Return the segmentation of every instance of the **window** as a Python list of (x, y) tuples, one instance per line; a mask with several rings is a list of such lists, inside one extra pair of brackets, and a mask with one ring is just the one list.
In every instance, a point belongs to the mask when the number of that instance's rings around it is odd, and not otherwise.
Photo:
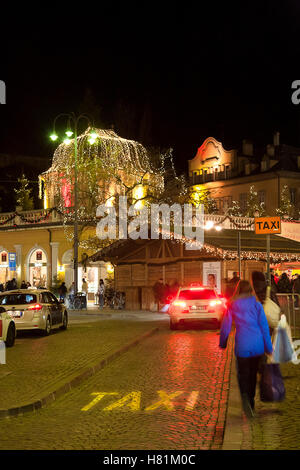
[(36, 295), (32, 294), (8, 294), (0, 297), (0, 304), (3, 305), (20, 305), (36, 303), (37, 302), (36, 297)]
[(194, 289), (182, 290), (180, 291), (178, 299), (183, 300), (201, 300), (212, 299), (216, 298), (216, 294), (214, 290), (212, 289), (202, 289), (192, 288)]
[(247, 207), (247, 203), (248, 195), (247, 193), (241, 193), (239, 197), (240, 203), (240, 207), (242, 211), (245, 211)]
[(265, 191), (263, 190), (259, 191), (258, 192), (258, 199), (259, 203), (263, 205), (265, 207), (266, 198), (265, 197)]
[(53, 299), (51, 294), (49, 292), (46, 292), (42, 293), (42, 303), (44, 303), (49, 304), (54, 303), (54, 299)]
[(7, 252), (6, 254), (5, 252), (1, 254), (1, 262), (3, 263), (7, 263)]
[(297, 200), (295, 199), (297, 199), (296, 195), (297, 196), (296, 188), (290, 188), (290, 201), (292, 204), (296, 204)]

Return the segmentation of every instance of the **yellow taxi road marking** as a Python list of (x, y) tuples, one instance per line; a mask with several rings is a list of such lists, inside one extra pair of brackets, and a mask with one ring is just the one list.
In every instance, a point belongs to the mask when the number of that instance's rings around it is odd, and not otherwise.
[(141, 410), (140, 409), (141, 395), (141, 391), (133, 391), (127, 395), (116, 402), (113, 403), (103, 409), (103, 411), (109, 411), (118, 408), (120, 408), (126, 405), (127, 406), (133, 411)]
[(111, 395), (117, 395), (120, 393), (116, 392), (104, 392), (98, 393), (94, 392), (96, 393), (91, 393), (91, 395), (96, 395), (96, 398), (95, 398), (87, 405), (80, 410), (82, 411), (87, 411), (99, 402), (104, 396)]
[[(132, 411), (141, 411), (141, 403), (142, 391), (132, 391), (116, 401), (115, 401), (104, 407), (102, 411), (107, 411), (116, 410), (121, 408)], [(174, 405), (173, 400), (186, 392), (182, 391), (177, 391), (170, 393), (158, 389), (157, 393), (160, 399), (144, 409), (144, 411), (152, 411), (162, 407), (169, 411), (174, 411)], [(120, 392), (95, 392), (90, 394), (96, 397), (80, 410), (82, 411), (88, 411), (101, 401), (106, 396), (111, 396), (120, 395)], [(185, 410), (190, 411), (194, 409), (199, 397), (199, 391), (191, 391), (186, 400)]]
[(165, 392), (161, 390), (157, 391), (157, 392), (161, 399), (157, 402), (151, 405), (144, 410), (147, 411), (151, 411), (161, 406), (166, 406), (167, 410), (172, 411), (174, 409), (174, 405), (171, 400), (185, 392), (181, 391), (178, 391), (174, 392), (169, 395)]
[(187, 404), (186, 405), (185, 410), (189, 411), (193, 410), (194, 407), (198, 399), (199, 393), (199, 391), (192, 391), (189, 396), (187, 400)]

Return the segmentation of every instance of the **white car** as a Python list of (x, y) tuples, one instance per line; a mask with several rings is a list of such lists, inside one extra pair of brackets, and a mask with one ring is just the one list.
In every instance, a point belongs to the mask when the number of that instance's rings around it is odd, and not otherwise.
[(185, 287), (180, 287), (169, 308), (170, 322), (170, 329), (177, 329), (180, 323), (189, 322), (193, 322), (210, 321), (219, 327), (220, 327), (226, 308), (226, 300), (220, 297), (215, 289), (207, 286), (197, 286), (193, 285)]
[(5, 342), (6, 347), (11, 347), (14, 345), (16, 334), (16, 330), (15, 323), (11, 316), (7, 314), (4, 308), (0, 307), (0, 340)]
[(45, 289), (20, 289), (1, 293), (0, 298), (0, 306), (5, 308), (7, 314), (14, 320), (17, 331), (22, 330), (30, 330), (32, 329), (41, 330), (44, 335), (49, 335), (52, 328), (60, 327), (67, 330), (68, 320), (68, 314), (65, 305), (57, 300), (57, 298), (49, 291)]

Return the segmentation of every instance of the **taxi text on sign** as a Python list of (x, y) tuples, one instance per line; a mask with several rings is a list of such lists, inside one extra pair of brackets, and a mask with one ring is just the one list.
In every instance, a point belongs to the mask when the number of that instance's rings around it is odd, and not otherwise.
[(255, 233), (258, 234), (280, 234), (281, 232), (281, 221), (280, 217), (262, 217), (258, 218), (255, 218)]

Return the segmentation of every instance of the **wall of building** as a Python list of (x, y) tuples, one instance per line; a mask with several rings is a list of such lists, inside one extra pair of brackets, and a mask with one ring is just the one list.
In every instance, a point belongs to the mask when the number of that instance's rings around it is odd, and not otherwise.
[[(72, 241), (68, 241), (63, 227), (40, 228), (36, 228), (16, 229), (12, 230), (0, 231), (0, 281), (4, 282), (2, 278), (11, 279), (16, 277), (19, 288), (22, 281), (29, 282), (33, 285), (34, 276), (46, 277), (46, 287), (50, 287), (52, 283), (51, 281), (56, 275), (59, 281), (65, 281), (68, 287), (71, 285), (74, 276), (73, 263), (73, 245)], [(90, 278), (90, 283), (95, 282), (98, 286), (99, 278), (106, 278), (106, 269), (104, 263), (97, 263), (93, 266), (89, 266), (86, 271), (83, 266), (79, 265), (79, 291), (81, 284), (81, 277)], [(1, 263), (1, 254), (6, 253), (16, 253), (16, 270), (11, 270), (5, 262)], [(79, 248), (79, 264), (84, 253), (91, 255), (91, 251), (85, 249)]]
[[(132, 310), (156, 310), (156, 305), (154, 299), (153, 286), (158, 279), (162, 278), (165, 284), (171, 285), (175, 280), (182, 286), (191, 284), (192, 282), (203, 283), (203, 263), (208, 261), (198, 260), (193, 260), (189, 261), (177, 261), (173, 263), (152, 265), (140, 264), (124, 264), (116, 266), (115, 271), (115, 283), (116, 289), (125, 293), (126, 299), (126, 308)], [(220, 262), (221, 268), (221, 290), (224, 294), (228, 280), (232, 278), (234, 272), (238, 272), (238, 260), (225, 260)], [(252, 272), (257, 271), (266, 272), (266, 263), (262, 261), (248, 260), (242, 260), (242, 278), (250, 281)]]

